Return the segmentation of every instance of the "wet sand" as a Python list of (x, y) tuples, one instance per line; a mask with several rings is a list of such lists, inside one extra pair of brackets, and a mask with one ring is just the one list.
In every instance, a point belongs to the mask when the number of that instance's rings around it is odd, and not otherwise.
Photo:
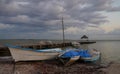
[(111, 63), (113, 64), (109, 64), (111, 65), (106, 68), (102, 68), (100, 69), (108, 74), (120, 74), (120, 63), (116, 62)]
[(38, 61), (34, 62), (19, 62), (15, 63), (15, 66), (14, 63), (6, 62), (0, 62), (0, 74), (120, 74), (120, 63), (112, 63), (110, 66), (102, 68), (98, 67), (94, 65), (92, 65), (89, 63), (81, 63), (77, 62), (71, 65), (66, 67), (67, 66), (65, 66), (61, 63), (58, 61)]
[(3, 62), (5, 63), (0, 63), (0, 74), (14, 74), (12, 73), (19, 74), (105, 74), (107, 73), (103, 71), (98, 69), (95, 67), (89, 64), (81, 63), (77, 62), (72, 65), (66, 67), (61, 64), (60, 62), (56, 61), (40, 61), (42, 62), (38, 61), (40, 62), (19, 62), (15, 63), (15, 66), (14, 63), (10, 63), (6, 62), (7, 63)]

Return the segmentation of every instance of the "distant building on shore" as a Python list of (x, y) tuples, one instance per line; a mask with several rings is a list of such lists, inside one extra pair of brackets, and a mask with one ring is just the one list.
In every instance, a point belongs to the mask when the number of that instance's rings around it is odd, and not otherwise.
[(87, 40), (87, 42), (89, 38), (85, 35), (84, 34), (81, 38), (81, 40)]

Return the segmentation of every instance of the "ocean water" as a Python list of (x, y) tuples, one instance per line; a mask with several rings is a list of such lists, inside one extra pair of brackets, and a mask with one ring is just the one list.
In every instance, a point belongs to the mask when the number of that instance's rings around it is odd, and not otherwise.
[[(95, 49), (99, 50), (102, 54), (102, 61), (107, 62), (115, 61), (120, 62), (120, 41), (112, 41), (114, 40), (110, 41), (105, 41), (101, 40), (103, 41), (96, 41), (96, 43), (92, 44), (85, 45), (81, 45), (81, 47), (83, 47), (91, 49)], [(18, 45), (21, 44), (19, 45), (24, 44), (30, 44), (39, 43), (41, 41), (45, 41), (47, 40), (33, 39), (10, 39), (6, 40), (0, 40), (0, 44), (16, 44)], [(52, 41), (59, 42), (59, 40), (58, 40), (54, 40)]]
[(102, 56), (102, 61), (105, 62), (112, 62), (110, 61), (115, 62), (119, 62), (120, 64), (120, 41), (98, 41), (94, 44), (91, 44), (87, 46), (91, 49), (93, 49), (94, 48), (99, 50), (101, 52)]

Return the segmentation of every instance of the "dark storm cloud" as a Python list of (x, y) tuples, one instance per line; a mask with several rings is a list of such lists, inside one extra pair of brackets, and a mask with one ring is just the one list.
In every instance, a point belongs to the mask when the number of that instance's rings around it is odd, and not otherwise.
[(44, 32), (48, 33), (48, 32), (57, 30), (61, 29), (61, 16), (63, 16), (67, 28), (69, 28), (71, 26), (75, 26), (80, 28), (84, 28), (87, 26), (91, 26), (91, 27), (95, 26), (96, 27), (103, 23), (107, 22), (109, 20), (106, 20), (106, 16), (102, 15), (102, 12), (109, 12), (120, 11), (119, 7), (113, 7), (112, 4), (113, 3), (112, 0), (0, 0), (0, 31), (1, 31), (0, 33), (19, 33), (23, 32), (28, 33), (37, 33)]

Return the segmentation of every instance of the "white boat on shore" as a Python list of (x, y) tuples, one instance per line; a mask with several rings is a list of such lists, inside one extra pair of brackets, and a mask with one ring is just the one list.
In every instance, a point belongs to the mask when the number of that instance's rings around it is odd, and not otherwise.
[(19, 48), (15, 47), (10, 47), (8, 46), (9, 49), (13, 59), (16, 61), (14, 62), (21, 61), (33, 61), (37, 60), (35, 61), (40, 60), (46, 60), (55, 59), (61, 52), (62, 51), (61, 48), (45, 49), (41, 50), (37, 50), (33, 49), (34, 50), (22, 48), (17, 47)]

